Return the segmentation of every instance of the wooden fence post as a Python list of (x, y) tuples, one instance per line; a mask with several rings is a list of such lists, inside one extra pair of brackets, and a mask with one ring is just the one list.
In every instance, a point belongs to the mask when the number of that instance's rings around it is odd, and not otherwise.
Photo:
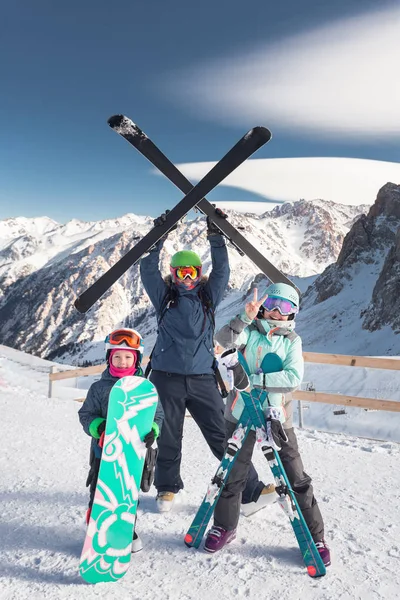
[(51, 398), (52, 396), (52, 391), (53, 381), (51, 377), (51, 376), (55, 371), (55, 366), (51, 366), (50, 369), (49, 383), (48, 392), (48, 397)]
[(301, 429), (303, 429), (304, 422), (303, 421), (303, 410), (302, 401), (300, 400), (298, 400), (298, 427)]

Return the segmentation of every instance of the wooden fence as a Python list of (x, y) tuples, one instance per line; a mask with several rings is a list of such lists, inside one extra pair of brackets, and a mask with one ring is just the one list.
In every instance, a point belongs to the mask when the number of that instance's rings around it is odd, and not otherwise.
[[(315, 402), (348, 406), (374, 410), (378, 410), (396, 412), (400, 412), (400, 402), (395, 401), (360, 397), (338, 394), (339, 393), (330, 394), (322, 392), (310, 391), (303, 391), (297, 390), (293, 395), (294, 399), (300, 401)], [(371, 368), (386, 370), (400, 370), (400, 359), (392, 358), (378, 358), (358, 356), (304, 352), (303, 355), (305, 362), (311, 363), (335, 365), (339, 366)]]
[[(293, 395), (295, 400), (299, 401), (299, 415), (301, 411), (301, 402), (315, 402), (356, 407), (372, 410), (400, 412), (400, 402), (387, 399), (376, 399), (345, 395), (337, 393), (331, 394), (313, 391), (303, 391), (297, 390)], [(391, 370), (400, 370), (400, 359), (392, 358), (378, 358), (346, 355), (305, 352), (303, 354), (306, 363), (313, 363), (334, 365), (341, 366), (371, 368)], [(49, 378), (49, 398), (52, 394), (52, 385), (54, 381), (70, 378), (74, 378), (101, 373), (105, 369), (106, 364), (57, 372), (52, 366)], [(83, 402), (84, 398), (76, 400)], [(147, 362), (147, 356), (143, 363)]]

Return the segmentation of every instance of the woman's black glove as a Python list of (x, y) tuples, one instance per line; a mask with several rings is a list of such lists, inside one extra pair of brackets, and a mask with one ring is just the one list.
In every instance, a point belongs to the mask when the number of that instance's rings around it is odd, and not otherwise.
[[(207, 236), (214, 235), (219, 235), (223, 234), (217, 225), (208, 217), (207, 218)], [(215, 213), (221, 217), (225, 219), (227, 219), (227, 215), (223, 210), (219, 208), (215, 208)]]
[[(154, 227), (157, 227), (162, 225), (166, 222), (167, 218), (167, 216), (170, 212), (170, 210), (168, 209), (158, 217), (154, 219), (153, 223)], [(166, 238), (170, 232), (178, 228), (176, 223), (163, 237), (163, 239), (167, 239)]]

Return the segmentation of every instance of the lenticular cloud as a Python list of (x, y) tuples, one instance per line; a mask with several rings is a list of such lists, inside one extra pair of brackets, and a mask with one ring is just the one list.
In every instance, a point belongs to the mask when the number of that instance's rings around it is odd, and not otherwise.
[(208, 118), (229, 123), (267, 122), (273, 126), (284, 126), (299, 130), (311, 130), (324, 136), (373, 137), (400, 136), (400, 80), (398, 76), (400, 44), (400, 8), (396, 7), (345, 20), (285, 39), (273, 45), (260, 47), (252, 53), (218, 61), (212, 65), (202, 66), (178, 77), (185, 82), (185, 90), (180, 89), (179, 82), (174, 81), (173, 88), (187, 104)]

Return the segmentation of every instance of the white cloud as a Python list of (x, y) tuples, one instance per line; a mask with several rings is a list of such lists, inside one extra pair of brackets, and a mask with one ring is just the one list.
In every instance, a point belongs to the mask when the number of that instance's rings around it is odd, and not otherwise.
[[(251, 159), (245, 162), (220, 184), (250, 191), (277, 202), (287, 201), (323, 199), (349, 205), (372, 204), (379, 189), (389, 181), (400, 185), (400, 164), (391, 162), (348, 158), (315, 157), (317, 158)], [(214, 166), (213, 162), (178, 164), (179, 169), (192, 181), (198, 181)], [(268, 210), (274, 206), (276, 202), (263, 209)], [(220, 201), (218, 205), (225, 206)]]
[(297, 130), (311, 130), (324, 136), (371, 137), (382, 136), (388, 137), (400, 134), (400, 8), (398, 7), (347, 19), (261, 47), (249, 54), (231, 57), (178, 74), (168, 86), (170, 92), (197, 113), (219, 122), (269, 125), (272, 129), (277, 125)]

